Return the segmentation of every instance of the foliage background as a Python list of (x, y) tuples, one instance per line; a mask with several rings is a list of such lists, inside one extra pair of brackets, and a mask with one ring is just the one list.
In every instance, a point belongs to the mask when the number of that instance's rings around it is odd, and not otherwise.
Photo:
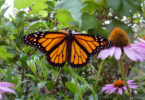
[[(56, 31), (68, 28), (72, 30), (76, 29), (81, 32), (95, 35), (99, 35), (103, 36), (107, 38), (114, 27), (120, 27), (127, 32), (130, 37), (132, 43), (136, 37), (143, 37), (145, 30), (144, 31), (145, 25), (144, 21), (145, 13), (145, 0), (63, 0), (59, 1), (55, 0), (14, 0), (14, 16), (10, 15), (8, 19), (4, 16), (9, 7), (5, 6), (5, 0), (0, 0), (0, 81), (5, 81), (10, 82), (15, 84), (15, 89), (18, 95), (9, 94), (5, 94), (3, 97), (4, 100), (62, 100), (79, 100), (81, 95), (86, 100), (118, 100), (120, 99), (125, 100), (129, 97), (125, 94), (121, 96), (117, 94), (109, 95), (105, 94), (100, 91), (102, 86), (106, 84), (111, 83), (117, 79), (121, 79), (120, 73), (118, 67), (117, 61), (113, 58), (109, 58), (104, 62), (100, 77), (97, 86), (95, 87), (96, 78), (99, 67), (102, 61), (95, 58), (98, 56), (94, 56), (91, 61), (86, 67), (82, 68), (74, 69), (70, 68), (67, 64), (63, 67), (61, 74), (58, 80), (58, 84), (55, 86), (54, 91), (50, 94), (48, 92), (52, 90), (60, 68), (54, 68), (49, 65), (45, 59), (45, 55), (38, 51), (33, 48), (29, 47), (25, 45), (21, 42), (21, 38), (26, 34), (35, 32), (40, 31)], [(145, 100), (145, 63), (135, 62), (130, 61), (127, 57), (124, 57), (124, 67), (126, 71), (126, 77), (129, 79), (135, 79), (139, 86), (137, 90), (132, 91), (132, 95), (135, 100)], [(74, 83), (77, 79), (77, 85)], [(72, 71), (73, 75), (69, 73)]]

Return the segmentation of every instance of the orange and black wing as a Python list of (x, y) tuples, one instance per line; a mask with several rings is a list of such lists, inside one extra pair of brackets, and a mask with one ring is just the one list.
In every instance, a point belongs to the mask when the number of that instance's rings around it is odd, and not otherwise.
[(35, 47), (36, 48), (40, 50), (41, 51), (46, 54), (48, 62), (53, 66), (56, 67), (54, 66), (60, 67), (64, 66), (67, 57), (66, 56), (67, 45), (66, 38), (66, 34), (63, 32), (37, 32), (39, 33), (35, 33), (29, 34), (24, 36), (22, 40), (24, 44)]
[(110, 41), (102, 37), (98, 36), (88, 35), (78, 34), (74, 34), (74, 40), (72, 41), (71, 50), (71, 54), (69, 58), (69, 62), (72, 67), (82, 67), (86, 65), (89, 61), (90, 60), (90, 56), (92, 56), (101, 50), (107, 48), (111, 47), (111, 45), (112, 45)]

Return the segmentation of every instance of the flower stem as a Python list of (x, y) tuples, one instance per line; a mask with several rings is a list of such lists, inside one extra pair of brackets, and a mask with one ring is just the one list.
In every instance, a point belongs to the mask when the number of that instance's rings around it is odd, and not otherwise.
[(77, 79), (76, 79), (72, 68), (70, 66), (70, 71), (74, 80), (77, 87), (77, 90), (80, 96), (80, 99), (83, 100), (83, 98), (81, 94), (81, 92), (77, 83)]
[(99, 70), (98, 70), (96, 79), (95, 88), (95, 90), (99, 79), (102, 68), (103, 64), (105, 60), (104, 59), (101, 63), (100, 67), (99, 65)]
[(121, 73), (123, 80), (125, 83), (125, 84), (127, 87), (129, 95), (129, 100), (131, 100), (131, 96), (130, 89), (127, 83), (127, 82), (124, 71), (122, 63), (122, 59), (120, 58), (119, 64)]

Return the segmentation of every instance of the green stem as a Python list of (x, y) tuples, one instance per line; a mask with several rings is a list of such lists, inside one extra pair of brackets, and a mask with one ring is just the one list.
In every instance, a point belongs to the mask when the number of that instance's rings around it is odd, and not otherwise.
[(122, 63), (122, 59), (120, 58), (119, 64), (121, 73), (123, 80), (125, 83), (125, 84), (127, 87), (129, 95), (129, 100), (131, 100), (131, 95), (129, 86), (128, 86), (126, 78), (124, 73), (124, 69)]
[(98, 70), (96, 79), (95, 88), (95, 90), (99, 79), (102, 68), (103, 64), (105, 60), (104, 59), (101, 63), (100, 67), (99, 65), (99, 70)]
[(80, 99), (83, 100), (83, 98), (81, 94), (81, 92), (77, 83), (77, 79), (76, 79), (72, 68), (70, 66), (70, 71), (74, 80), (77, 87), (77, 90), (80, 96)]

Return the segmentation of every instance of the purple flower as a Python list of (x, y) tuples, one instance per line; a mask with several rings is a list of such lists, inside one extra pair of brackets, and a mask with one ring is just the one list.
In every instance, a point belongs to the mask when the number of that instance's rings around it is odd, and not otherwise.
[[(103, 86), (101, 91), (107, 93), (107, 94), (111, 94), (117, 91), (118, 93), (118, 94), (122, 95), (123, 94), (123, 90), (128, 91), (126, 86), (125, 85), (124, 81), (120, 80), (115, 81), (113, 84), (106, 84), (104, 87)], [(128, 80), (127, 83), (128, 84), (130, 89), (136, 89), (139, 87), (135, 84), (137, 83), (134, 83), (134, 80)]]
[[(145, 57), (145, 56), (141, 50), (143, 50), (144, 46), (145, 48), (145, 43), (140, 43), (130, 44), (129, 38), (126, 33), (126, 32), (121, 29), (117, 27), (111, 32), (111, 35), (109, 36), (109, 40), (112, 42), (114, 46), (108, 49), (105, 49), (100, 52), (98, 56), (98, 58), (101, 58), (103, 60), (110, 56), (112, 57), (113, 56), (118, 60), (119, 60), (123, 53), (124, 52), (131, 60), (135, 61), (140, 60), (141, 62), (144, 61)], [(139, 49), (138, 51), (135, 49)]]
[(2, 93), (10, 92), (11, 93), (16, 94), (16, 92), (8, 87), (14, 87), (14, 84), (6, 82), (0, 82), (0, 99), (2, 99)]

